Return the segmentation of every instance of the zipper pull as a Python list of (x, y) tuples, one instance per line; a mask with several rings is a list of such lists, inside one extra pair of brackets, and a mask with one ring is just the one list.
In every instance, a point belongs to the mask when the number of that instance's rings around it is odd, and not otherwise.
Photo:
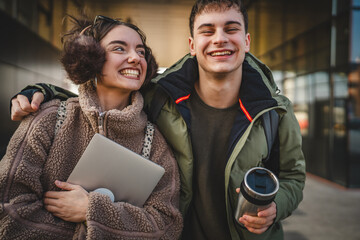
[(101, 112), (99, 113), (98, 122), (99, 134), (103, 135), (104, 136), (105, 136), (104, 127), (104, 119), (106, 112)]

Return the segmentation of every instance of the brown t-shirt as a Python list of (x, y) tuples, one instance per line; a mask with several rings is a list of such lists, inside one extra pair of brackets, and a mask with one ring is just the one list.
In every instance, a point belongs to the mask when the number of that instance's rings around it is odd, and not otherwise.
[(228, 141), (235, 117), (238, 111), (238, 104), (225, 109), (218, 109), (206, 105), (194, 91), (189, 100), (188, 105), (191, 115), (191, 135), (194, 157), (193, 194), (193, 199), (188, 213), (186, 216), (183, 234), (184, 239), (194, 239), (198, 240), (205, 239), (231, 239), (227, 221), (225, 201), (225, 168), (228, 156), (227, 156), (229, 145)]

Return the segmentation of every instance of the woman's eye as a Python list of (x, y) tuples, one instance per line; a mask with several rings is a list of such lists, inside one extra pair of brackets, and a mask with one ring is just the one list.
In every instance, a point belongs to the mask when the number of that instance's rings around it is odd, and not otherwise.
[(114, 47), (114, 51), (124, 52), (124, 48), (120, 47), (116, 47), (115, 49)]
[(143, 50), (139, 50), (137, 51), (139, 56), (144, 57), (145, 57), (145, 51)]

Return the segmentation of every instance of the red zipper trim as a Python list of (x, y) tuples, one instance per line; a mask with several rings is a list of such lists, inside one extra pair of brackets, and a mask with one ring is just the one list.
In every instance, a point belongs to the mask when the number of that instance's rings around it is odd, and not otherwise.
[(176, 100), (175, 103), (178, 104), (183, 101), (189, 99), (190, 95), (189, 93), (189, 95), (182, 97)]
[(243, 105), (241, 99), (239, 99), (240, 106), (242, 110), (250, 122), (254, 121), (253, 120), (252, 118), (246, 109)]

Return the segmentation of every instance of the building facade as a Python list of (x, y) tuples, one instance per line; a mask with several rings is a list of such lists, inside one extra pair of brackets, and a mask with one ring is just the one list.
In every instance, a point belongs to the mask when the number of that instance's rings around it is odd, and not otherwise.
[(253, 31), (254, 42), (256, 55), (272, 69), (277, 83), (283, 94), (290, 98), (294, 105), (295, 114), (299, 121), (303, 138), (303, 150), (306, 157), (307, 171), (347, 187), (360, 187), (360, 42), (360, 0), (337, 0), (297, 1), (273, 0), (271, 1), (254, 1), (249, 8), (250, 23), (254, 19)]

